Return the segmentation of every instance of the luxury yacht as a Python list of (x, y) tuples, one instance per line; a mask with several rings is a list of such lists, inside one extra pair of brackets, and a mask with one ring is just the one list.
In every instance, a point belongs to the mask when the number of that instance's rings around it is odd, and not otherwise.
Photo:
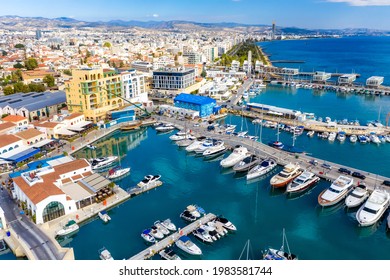
[(143, 180), (138, 183), (137, 186), (141, 188), (144, 187), (148, 186), (152, 183), (158, 181), (161, 177), (161, 175), (146, 175)]
[(249, 180), (254, 179), (266, 174), (274, 169), (277, 165), (277, 164), (275, 159), (270, 158), (264, 160), (258, 164), (251, 168), (246, 176), (246, 179)]
[(201, 255), (202, 253), (201, 249), (196, 245), (192, 242), (190, 238), (186, 236), (181, 236), (175, 243), (177, 247), (191, 255)]
[(251, 154), (252, 155), (249, 155), (239, 162), (237, 163), (233, 166), (233, 170), (237, 172), (245, 172), (249, 170), (261, 161), (259, 160), (262, 160), (255, 155)]
[(351, 189), (353, 183), (353, 179), (345, 176), (341, 175), (332, 183), (330, 187), (321, 192), (318, 197), (318, 203), (322, 206), (331, 206), (336, 204), (346, 197)]
[(354, 190), (346, 197), (345, 202), (346, 206), (350, 208), (356, 207), (359, 206), (368, 198), (369, 194), (368, 189), (363, 185), (359, 185), (354, 188)]
[(236, 146), (232, 153), (226, 158), (221, 161), (220, 164), (222, 167), (226, 168), (234, 166), (236, 164), (248, 156), (248, 150), (246, 147), (240, 146)]
[(110, 157), (105, 157), (95, 158), (91, 160), (91, 165), (93, 170), (95, 170), (107, 167), (114, 163), (118, 158), (117, 156), (108, 156)]
[(389, 193), (385, 191), (379, 190), (374, 190), (365, 203), (361, 206), (356, 214), (356, 218), (361, 226), (369, 226), (375, 224), (381, 217), (387, 209), (389, 205), (390, 197)]
[(308, 171), (304, 171), (302, 174), (297, 177), (291, 182), (288, 185), (286, 191), (288, 193), (295, 193), (303, 191), (307, 189), (311, 186), (318, 182), (321, 179), (313, 173)]
[(299, 165), (290, 163), (286, 165), (285, 165), (282, 171), (275, 175), (271, 178), (270, 183), (273, 187), (278, 188), (286, 186), (289, 183), (302, 173), (302, 170), (301, 170)]

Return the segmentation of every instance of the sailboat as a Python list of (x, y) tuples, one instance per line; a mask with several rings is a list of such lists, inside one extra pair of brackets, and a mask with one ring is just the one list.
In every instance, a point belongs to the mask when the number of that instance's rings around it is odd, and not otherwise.
[[(270, 247), (267, 251), (263, 256), (263, 260), (298, 260), (298, 258), (296, 255), (292, 254), (291, 254), (286, 235), (285, 234), (285, 230), (283, 227), (283, 232), (282, 245), (280, 249), (279, 250), (271, 248)], [(285, 245), (285, 243), (287, 247), (287, 253), (284, 248)]]
[(122, 177), (123, 177), (129, 173), (131, 169), (130, 167), (124, 168), (121, 167), (121, 158), (120, 156), (119, 145), (117, 141), (117, 146), (119, 162), (119, 166), (113, 168), (108, 171), (107, 179), (116, 179)]
[(282, 149), (284, 148), (284, 144), (281, 142), (279, 140), (280, 130), (279, 132), (280, 127), (278, 122), (277, 127), (277, 140), (269, 143), (270, 146), (278, 149)]

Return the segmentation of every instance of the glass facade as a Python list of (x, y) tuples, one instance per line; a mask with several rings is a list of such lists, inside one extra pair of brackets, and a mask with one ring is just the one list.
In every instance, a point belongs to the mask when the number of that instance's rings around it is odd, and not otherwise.
[(65, 215), (65, 210), (63, 204), (59, 202), (55, 201), (54, 201), (50, 203), (44, 208), (42, 216), (44, 222), (48, 222), (49, 221)]

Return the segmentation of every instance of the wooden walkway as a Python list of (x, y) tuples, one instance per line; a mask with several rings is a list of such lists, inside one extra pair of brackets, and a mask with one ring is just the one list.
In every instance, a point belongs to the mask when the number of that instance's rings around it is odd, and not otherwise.
[(162, 181), (158, 180), (158, 181), (153, 182), (145, 187), (140, 187), (136, 186), (132, 188), (130, 188), (126, 191), (128, 192), (130, 196), (135, 196), (148, 191), (152, 189), (156, 188), (162, 185), (163, 184)]
[(210, 213), (188, 225), (182, 229), (180, 229), (176, 232), (170, 235), (146, 249), (131, 257), (130, 260), (145, 260), (150, 258), (159, 252), (167, 247), (171, 246), (174, 242), (178, 240), (180, 236), (185, 235), (189, 235), (202, 224), (205, 224), (210, 221), (216, 218), (215, 214)]

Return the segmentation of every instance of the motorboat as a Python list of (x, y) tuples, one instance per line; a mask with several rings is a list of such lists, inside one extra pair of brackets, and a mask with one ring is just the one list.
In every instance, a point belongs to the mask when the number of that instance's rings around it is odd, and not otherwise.
[(224, 159), (220, 162), (220, 165), (225, 168), (228, 168), (233, 166), (248, 156), (248, 149), (245, 147), (238, 145), (228, 157)]
[(237, 229), (233, 223), (232, 223), (227, 219), (221, 216), (217, 216), (215, 219), (216, 222), (218, 222), (222, 223), (223, 227), (227, 229), (232, 231), (236, 231)]
[(357, 185), (353, 190), (346, 198), (345, 201), (346, 206), (349, 208), (351, 208), (359, 206), (368, 198), (369, 194), (367, 187), (364, 185)]
[(194, 205), (191, 205), (187, 206), (186, 210), (192, 214), (190, 215), (192, 215), (196, 218), (197, 218), (201, 217), (201, 213), (199, 212), (198, 211), (196, 206)]
[(170, 219), (167, 219), (161, 222), (162, 227), (163, 226), (169, 230), (172, 231), (176, 231), (176, 227), (174, 223), (172, 223)]
[(56, 234), (58, 236), (65, 236), (70, 234), (76, 232), (79, 228), (78, 224), (73, 220), (69, 220)]
[(224, 130), (226, 133), (230, 133), (234, 131), (236, 127), (236, 125), (230, 124), (227, 124), (220, 126), (220, 129)]
[(141, 236), (145, 241), (153, 243), (157, 241), (156, 240), (151, 234), (151, 231), (153, 230), (150, 229), (145, 229), (141, 234)]
[(201, 255), (202, 253), (201, 249), (191, 241), (191, 239), (187, 236), (181, 236), (175, 243), (178, 248), (179, 248), (185, 252), (192, 255)]
[(297, 177), (291, 182), (287, 185), (286, 193), (295, 193), (303, 191), (307, 189), (312, 186), (320, 180), (320, 178), (313, 173), (308, 171), (305, 171)]
[(201, 225), (200, 228), (208, 232), (208, 233), (211, 237), (213, 241), (215, 241), (221, 238), (221, 235), (219, 234), (214, 226), (206, 225)]
[(116, 179), (123, 176), (127, 175), (130, 171), (131, 169), (130, 167), (126, 168), (122, 168), (119, 166), (109, 170), (107, 177), (107, 179)]
[(154, 238), (158, 239), (162, 239), (164, 238), (164, 234), (154, 225), (151, 227), (150, 236), (151, 234)]
[(273, 141), (275, 142), (270, 142), (269, 145), (274, 148), (278, 149), (282, 149), (284, 148), (284, 144), (280, 141)]
[(175, 126), (174, 125), (170, 123), (165, 123), (167, 124), (163, 124), (155, 127), (156, 131), (161, 132), (166, 132), (171, 131), (175, 129)]
[(333, 182), (330, 187), (324, 190), (319, 194), (318, 199), (318, 203), (322, 206), (331, 206), (336, 204), (346, 197), (351, 189), (353, 184), (353, 179), (343, 175), (341, 175), (334, 181)]
[(160, 221), (155, 221), (154, 224), (155, 227), (161, 232), (165, 235), (169, 235), (170, 233), (170, 232), (167, 228), (162, 225)]
[(341, 142), (345, 141), (346, 137), (346, 133), (344, 131), (340, 131), (337, 135), (337, 139)]
[(142, 124), (142, 121), (136, 120), (137, 121), (129, 122), (120, 126), (120, 130), (123, 131), (129, 131), (137, 129), (139, 129)]
[(223, 225), (221, 222), (213, 220), (213, 221), (208, 222), (207, 225), (215, 230), (218, 234), (221, 237), (225, 236), (228, 232), (228, 231)]
[(368, 140), (366, 136), (364, 135), (359, 135), (358, 138), (359, 142), (362, 143), (367, 143)]
[(93, 145), (89, 144), (87, 146), (86, 144), (86, 148), (93, 150), (95, 150), (97, 147)]
[(257, 155), (251, 154), (250, 154), (242, 160), (234, 165), (233, 168), (234, 171), (239, 172), (245, 172), (249, 170), (253, 167), (260, 162), (261, 159), (256, 156)]
[(183, 211), (180, 215), (181, 218), (189, 222), (192, 222), (196, 220), (197, 218), (191, 214), (188, 210), (184, 210), (186, 211)]
[(313, 137), (315, 133), (314, 131), (309, 131), (309, 133), (308, 131), (306, 135), (309, 137)]
[(182, 147), (187, 147), (193, 143), (195, 141), (190, 139), (189, 139), (186, 139), (182, 140), (176, 141), (177, 146)]
[(214, 145), (216, 141), (217, 140), (211, 139), (206, 139), (203, 143), (194, 150), (193, 151), (198, 154), (203, 154), (204, 151), (214, 146)]
[(272, 158), (270, 158), (262, 161), (249, 170), (248, 174), (246, 175), (246, 179), (249, 180), (257, 178), (266, 174), (274, 169), (277, 165), (276, 160)]
[(187, 132), (181, 131), (180, 131), (175, 134), (170, 136), (169, 139), (173, 141), (185, 140), (186, 139), (195, 140), (196, 138), (192, 135), (191, 135), (190, 131), (185, 131)]
[(198, 228), (192, 232), (194, 236), (198, 237), (201, 240), (205, 242), (212, 243), (213, 241), (213, 240), (210, 234), (205, 230), (201, 228)]
[(93, 170), (95, 170), (107, 167), (113, 164), (118, 158), (117, 156), (108, 156), (110, 157), (105, 157), (95, 158), (91, 160), (92, 171)]
[(382, 143), (378, 136), (377, 136), (375, 132), (371, 132), (369, 137), (372, 143), (378, 144)]
[(275, 175), (271, 178), (270, 183), (273, 187), (278, 188), (286, 186), (289, 183), (302, 173), (302, 170), (301, 170), (299, 165), (290, 163), (286, 165), (285, 165), (282, 171)]
[(98, 215), (101, 220), (106, 223), (110, 221), (111, 219), (111, 218), (105, 210), (103, 210), (99, 212)]
[(109, 251), (104, 247), (99, 250), (99, 256), (101, 260), (114, 260), (114, 259)]
[(356, 135), (351, 135), (349, 138), (350, 142), (352, 143), (356, 143), (358, 138)]
[(199, 148), (199, 147), (203, 145), (203, 144), (206, 140), (206, 137), (199, 137), (188, 146), (184, 149), (188, 152), (192, 152)]
[(296, 136), (298, 136), (302, 134), (303, 134), (304, 128), (304, 126), (297, 126), (294, 130), (293, 134)]
[(153, 183), (157, 181), (161, 178), (161, 175), (146, 175), (143, 180), (138, 183), (137, 186), (141, 188), (144, 187), (146, 187)]
[[(288, 243), (287, 238), (285, 234), (285, 230), (283, 228), (283, 234), (282, 245), (280, 249), (279, 250), (271, 248), (269, 248), (263, 256), (263, 260), (296, 260), (299, 258), (298, 257), (290, 252), (290, 249)], [(285, 251), (285, 243), (287, 247), (287, 251)]]
[(389, 205), (390, 197), (388, 192), (382, 190), (376, 189), (371, 194), (367, 200), (359, 209), (356, 214), (356, 218), (360, 225), (361, 226), (370, 226), (376, 223), (381, 217), (387, 209)]
[(220, 155), (224, 153), (225, 153), (226, 149), (228, 149), (224, 146), (224, 142), (222, 141), (218, 141), (214, 146), (209, 148), (210, 149), (205, 150), (202, 155), (206, 158), (209, 158)]
[(328, 139), (329, 135), (329, 132), (325, 131), (325, 132), (320, 133), (322, 134), (318, 134), (319, 137), (323, 139)]
[(329, 141), (334, 141), (335, 140), (337, 135), (336, 132), (330, 132), (328, 138)]
[(162, 259), (169, 260), (181, 260), (181, 258), (172, 250), (174, 249), (168, 248), (165, 249), (159, 252), (159, 256), (160, 255)]

